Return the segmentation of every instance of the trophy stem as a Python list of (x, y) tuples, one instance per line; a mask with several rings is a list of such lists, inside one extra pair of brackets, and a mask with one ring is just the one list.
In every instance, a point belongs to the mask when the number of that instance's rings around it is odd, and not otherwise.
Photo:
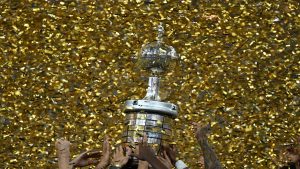
[(159, 78), (157, 77), (149, 77), (148, 86), (148, 87), (146, 95), (143, 99), (144, 100), (151, 100), (160, 101), (159, 92)]

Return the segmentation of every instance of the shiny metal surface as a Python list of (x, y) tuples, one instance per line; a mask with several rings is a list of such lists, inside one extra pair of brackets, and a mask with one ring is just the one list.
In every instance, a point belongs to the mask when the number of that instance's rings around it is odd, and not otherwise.
[(161, 114), (159, 115), (169, 116), (173, 118), (177, 117), (178, 113), (178, 108), (175, 104), (163, 102), (156, 101), (150, 100), (127, 100), (125, 103), (125, 113), (130, 112), (140, 111), (155, 112), (155, 114)]

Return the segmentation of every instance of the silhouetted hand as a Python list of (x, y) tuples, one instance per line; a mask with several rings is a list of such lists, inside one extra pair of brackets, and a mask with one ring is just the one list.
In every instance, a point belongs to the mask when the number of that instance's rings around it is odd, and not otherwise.
[(211, 130), (211, 126), (209, 124), (207, 125), (203, 125), (196, 123), (192, 123), (192, 124), (195, 128), (195, 134), (198, 141), (201, 140), (206, 139), (208, 134), (209, 134), (210, 130)]
[(138, 146), (138, 151), (134, 152), (134, 156), (138, 158), (139, 160), (148, 161), (146, 160), (152, 157), (156, 157), (154, 150), (148, 145), (147, 140), (147, 136), (148, 135), (144, 134), (143, 138), (140, 142)]
[(100, 152), (98, 151), (94, 151), (90, 150), (88, 151), (84, 151), (86, 152), (82, 153), (79, 155), (73, 160), (68, 164), (75, 166), (73, 167), (84, 167), (90, 165), (94, 165), (98, 163), (99, 161), (99, 159), (94, 159), (100, 156)]
[(70, 160), (70, 145), (71, 143), (69, 141), (62, 138), (63, 139), (58, 139), (55, 144), (56, 150), (57, 148), (58, 160), (58, 165), (59, 169), (66, 169), (70, 168), (69, 162)]
[(134, 156), (138, 158), (140, 160), (146, 161), (151, 165), (153, 169), (169, 169), (168, 167), (157, 158), (153, 149), (148, 145), (146, 139), (147, 141), (147, 136), (148, 135), (144, 134), (144, 138), (142, 140), (139, 144), (138, 147), (139, 151), (131, 155)]
[(164, 144), (162, 147), (162, 153), (165, 154), (163, 153), (167, 154), (164, 156), (167, 156), (170, 160), (173, 166), (175, 166), (175, 164), (177, 160), (176, 161), (177, 155), (178, 153), (175, 145)]
[[(149, 167), (149, 163), (147, 161), (139, 160), (138, 167), (138, 169), (148, 169)], [(135, 154), (139, 154), (139, 146), (136, 146), (134, 152)], [(140, 141), (145, 142), (147, 143), (147, 137), (143, 137), (143, 140)]]
[(112, 163), (112, 165), (120, 167), (124, 166), (128, 161), (130, 157), (131, 153), (132, 155), (132, 151), (127, 145), (125, 148), (126, 152), (125, 150), (125, 156), (124, 154), (124, 150), (122, 146), (121, 145), (117, 147), (115, 152), (113, 156)]
[(109, 164), (109, 160), (111, 152), (110, 146), (109, 143), (109, 137), (105, 136), (103, 144), (102, 157), (101, 155), (100, 161), (96, 167), (95, 169), (99, 169), (106, 168)]
[(157, 158), (168, 168), (170, 169), (173, 168), (173, 164), (172, 163), (168, 156), (164, 157), (158, 156)]

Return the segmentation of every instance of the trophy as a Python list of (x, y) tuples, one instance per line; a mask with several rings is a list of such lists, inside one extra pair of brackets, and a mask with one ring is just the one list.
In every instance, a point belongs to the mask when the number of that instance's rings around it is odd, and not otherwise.
[[(146, 95), (142, 100), (126, 100), (124, 111), (126, 115), (125, 122), (125, 130), (122, 136), (123, 143), (138, 143), (141, 139), (144, 133), (146, 133), (148, 138), (148, 144), (153, 148), (156, 153), (158, 153), (162, 143), (170, 141), (171, 132), (170, 123), (177, 117), (178, 111), (178, 107), (174, 104), (166, 102), (162, 102), (159, 95), (160, 80), (159, 76), (171, 69), (171, 66), (178, 57), (174, 48), (163, 43), (163, 39), (164, 29), (162, 23), (158, 26), (158, 35), (156, 41), (143, 45), (139, 53), (138, 64), (142, 69), (147, 71), (150, 75), (148, 83), (148, 87)], [(137, 164), (138, 160), (132, 159), (132, 166)]]

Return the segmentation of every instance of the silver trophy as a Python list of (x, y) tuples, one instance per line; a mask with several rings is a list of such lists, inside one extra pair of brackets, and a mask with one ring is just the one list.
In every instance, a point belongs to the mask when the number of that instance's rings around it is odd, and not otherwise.
[(138, 143), (145, 132), (148, 138), (148, 144), (150, 144), (156, 152), (159, 152), (162, 143), (170, 141), (171, 132), (170, 123), (177, 117), (178, 113), (178, 107), (174, 104), (166, 102), (162, 102), (160, 98), (159, 93), (160, 81), (159, 76), (169, 70), (172, 63), (178, 57), (174, 48), (163, 43), (163, 39), (164, 29), (161, 23), (158, 27), (158, 34), (156, 42), (149, 43), (143, 46), (139, 54), (139, 58), (138, 63), (141, 68), (151, 73), (148, 83), (148, 87), (146, 95), (143, 99), (139, 100), (127, 100), (125, 103), (125, 107), (124, 111), (126, 114), (125, 126), (125, 130), (122, 137), (124, 143)]

